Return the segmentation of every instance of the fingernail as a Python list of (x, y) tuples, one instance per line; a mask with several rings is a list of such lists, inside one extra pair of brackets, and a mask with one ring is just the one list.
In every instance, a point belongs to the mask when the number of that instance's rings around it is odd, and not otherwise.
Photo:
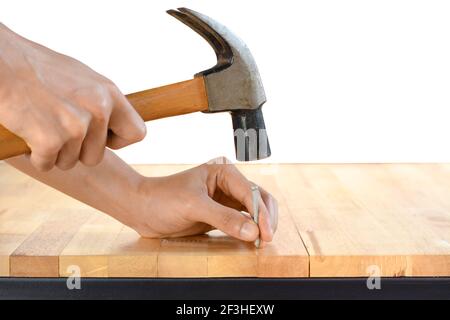
[(255, 223), (249, 222), (245, 222), (242, 226), (240, 231), (240, 235), (243, 240), (249, 241), (253, 241), (257, 236), (259, 231), (258, 228)]

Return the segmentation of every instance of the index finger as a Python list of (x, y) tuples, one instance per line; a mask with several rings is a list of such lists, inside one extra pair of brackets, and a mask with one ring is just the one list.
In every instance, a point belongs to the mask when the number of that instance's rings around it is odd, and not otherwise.
[[(216, 166), (216, 182), (218, 187), (229, 197), (233, 198), (241, 203), (246, 209), (253, 217), (253, 206), (252, 187), (254, 184), (250, 181), (232, 164), (220, 164)], [(272, 198), (264, 189), (260, 188), (261, 192), (261, 195), (258, 200), (259, 215), (258, 223), (260, 231), (260, 238), (264, 241), (271, 241), (273, 237), (273, 228), (272, 224), (276, 219), (274, 221), (275, 210), (269, 211), (268, 206), (274, 208)]]

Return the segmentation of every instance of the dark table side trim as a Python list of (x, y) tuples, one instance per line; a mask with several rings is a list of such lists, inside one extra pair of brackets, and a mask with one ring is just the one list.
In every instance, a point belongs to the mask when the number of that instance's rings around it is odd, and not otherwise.
[(406, 277), (404, 278), (381, 278), (381, 290), (369, 290), (366, 285), (366, 278), (290, 278), (286, 279), (260, 278), (234, 278), (180, 279), (155, 278), (147, 279), (125, 278), (81, 278), (81, 290), (67, 290), (66, 278), (0, 278), (0, 299), (168, 299), (191, 300), (244, 299), (262, 300), (285, 299), (289, 300), (296, 299), (450, 299), (450, 277), (432, 277), (420, 278)]

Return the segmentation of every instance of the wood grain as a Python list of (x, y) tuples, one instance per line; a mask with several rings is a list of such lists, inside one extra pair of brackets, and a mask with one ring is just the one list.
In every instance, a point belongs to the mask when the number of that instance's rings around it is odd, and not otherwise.
[(163, 239), (161, 242), (158, 258), (157, 275), (159, 277), (207, 277), (208, 273), (208, 238), (205, 236), (193, 236), (195, 237), (190, 237), (175, 239)]
[[(285, 166), (277, 177), (281, 185), (296, 185), (296, 188), (287, 188), (284, 193), (288, 200), (288, 204), (310, 256), (310, 277), (366, 276), (375, 268), (381, 276), (411, 276), (444, 275), (450, 274), (450, 224), (449, 209), (442, 204), (445, 194), (449, 194), (450, 174), (447, 181), (433, 181), (433, 175), (423, 172), (422, 167), (429, 168), (436, 165), (305, 165), (301, 166)], [(429, 216), (434, 216), (439, 222), (429, 220)]]
[(157, 272), (158, 256), (160, 245), (160, 240), (156, 239), (146, 239), (139, 236), (135, 231), (128, 227), (123, 227), (117, 237), (113, 242), (108, 252), (108, 277), (129, 277), (130, 273), (134, 277), (157, 277)]
[(194, 79), (147, 90), (127, 95), (127, 98), (142, 118), (146, 121), (201, 111), (206, 111), (208, 108), (208, 101), (203, 77), (194, 78)]
[(47, 213), (39, 211), (35, 211), (33, 215), (30, 215), (30, 210), (24, 210), (11, 208), (9, 209), (1, 208), (0, 211), (0, 276), (10, 276), (10, 257), (13, 252), (27, 239), (30, 234), (34, 232), (47, 217)]
[(78, 231), (71, 240), (65, 247), (59, 256), (59, 268), (61, 276), (68, 276), (72, 274), (71, 270), (73, 270), (72, 266), (79, 268), (82, 277), (108, 277), (108, 254), (112, 245), (124, 227), (122, 224), (112, 218), (101, 213), (94, 213), (90, 218)]
[(278, 227), (279, 231), (275, 233), (273, 241), (266, 244), (263, 250), (256, 250), (257, 260), (257, 277), (304, 277), (309, 275), (309, 257), (295, 224), (291, 213), (283, 196), (283, 192), (276, 182), (276, 176), (279, 171), (279, 165), (243, 165), (239, 168), (248, 178), (270, 192), (278, 200), (279, 215)]
[(256, 277), (258, 274), (257, 250), (255, 248), (253, 243), (248, 243), (234, 240), (219, 231), (216, 230), (209, 233), (208, 250), (208, 254), (207, 258), (208, 262), (208, 277)]
[(22, 154), (30, 152), (30, 149), (24, 140), (19, 137), (11, 132), (1, 125), (0, 126), (0, 160), (5, 159)]
[[(382, 276), (450, 276), (450, 164), (441, 164), (305, 165), (295, 164), (273, 165), (239, 165), (240, 170), (250, 179), (270, 191), (279, 201), (279, 227), (272, 243), (257, 251), (253, 245), (230, 238), (217, 230), (205, 235), (175, 239), (144, 239), (132, 230), (109, 217), (45, 186), (0, 163), (0, 276), (71, 276), (70, 266), (78, 266), (83, 277), (326, 277), (368, 276), (376, 267)], [(154, 176), (168, 175), (189, 168), (193, 165), (145, 165), (136, 167), (142, 174)]]
[(90, 211), (72, 210), (55, 210), (46, 221), (41, 224), (40, 227), (30, 234), (27, 238), (12, 254), (10, 258), (10, 275), (20, 277), (59, 277), (59, 256), (68, 243), (90, 216)]

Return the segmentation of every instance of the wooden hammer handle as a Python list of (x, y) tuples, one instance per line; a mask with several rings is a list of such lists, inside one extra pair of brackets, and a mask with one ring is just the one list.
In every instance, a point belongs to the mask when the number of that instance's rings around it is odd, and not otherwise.
[[(208, 108), (208, 103), (204, 81), (203, 77), (198, 77), (191, 80), (181, 82), (160, 87), (130, 94), (126, 96), (129, 101), (144, 120), (147, 121), (200, 111), (206, 111)], [(25, 142), (19, 137), (0, 125), (0, 160), (27, 153), (29, 153), (30, 149)]]
[(208, 108), (208, 103), (204, 80), (202, 76), (191, 80), (181, 82), (130, 94), (126, 96), (130, 102), (145, 121), (147, 121), (195, 112), (200, 111), (206, 111)]

